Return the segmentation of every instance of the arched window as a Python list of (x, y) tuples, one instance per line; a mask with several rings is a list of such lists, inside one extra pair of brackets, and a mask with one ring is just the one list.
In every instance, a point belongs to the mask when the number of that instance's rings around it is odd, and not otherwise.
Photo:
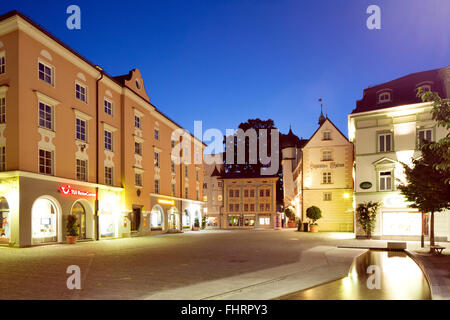
[(182, 219), (182, 223), (183, 227), (190, 227), (191, 221), (190, 215), (188, 211), (186, 210), (183, 211)]
[(0, 242), (9, 242), (10, 236), (10, 223), (9, 206), (7, 200), (3, 197), (1, 197), (0, 200)]
[(151, 213), (151, 228), (154, 229), (162, 229), (163, 225), (163, 210), (157, 205), (155, 205), (152, 210)]

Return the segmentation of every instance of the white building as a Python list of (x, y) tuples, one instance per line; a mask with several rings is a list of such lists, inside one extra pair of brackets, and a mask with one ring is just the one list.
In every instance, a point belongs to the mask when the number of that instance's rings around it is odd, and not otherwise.
[[(411, 240), (420, 238), (422, 221), (422, 215), (418, 210), (409, 208), (404, 198), (397, 189), (399, 182), (405, 179), (403, 169), (400, 162), (411, 163), (411, 159), (420, 156), (419, 146), (420, 136), (436, 142), (447, 134), (447, 129), (437, 126), (431, 115), (432, 103), (423, 103), (416, 95), (416, 89), (421, 87), (425, 90), (436, 92), (443, 98), (450, 98), (450, 67), (411, 74), (389, 82), (365, 89), (361, 100), (357, 101), (356, 107), (348, 117), (350, 141), (354, 143), (355, 149), (355, 206), (361, 203), (369, 201), (377, 201), (382, 203), (377, 219), (376, 229), (373, 234), (374, 238)], [(450, 219), (449, 212), (435, 213), (435, 236), (437, 241), (445, 241), (450, 239)], [(364, 233), (356, 223), (356, 235), (363, 237)], [(429, 231), (429, 224), (425, 231), (426, 236)]]

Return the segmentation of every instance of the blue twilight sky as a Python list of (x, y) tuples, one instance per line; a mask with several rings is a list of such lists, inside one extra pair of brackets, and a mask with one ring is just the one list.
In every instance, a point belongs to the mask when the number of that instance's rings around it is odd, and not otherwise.
[[(101, 66), (111, 75), (121, 75), (136, 67), (141, 70), (150, 99), (159, 109), (188, 130), (193, 131), (193, 120), (203, 120), (203, 128), (217, 128), (225, 132), (225, 128), (236, 128), (239, 123), (251, 118), (272, 118), (280, 130), (286, 133), (290, 124), (297, 135), (308, 138), (316, 130), (320, 108), (317, 98), (322, 97), (324, 101), (324, 111), (343, 133), (347, 134), (347, 116), (361, 97), (364, 88), (411, 73), (450, 65), (450, 0), (316, 0), (312, 1), (288, 0), (210, 0), (82, 1), (0, 1), (0, 13), (18, 9), (92, 62)], [(79, 5), (82, 13), (81, 30), (70, 31), (66, 27), (66, 8), (73, 3)], [(368, 30), (366, 26), (366, 9), (371, 3), (381, 7), (381, 30)]]

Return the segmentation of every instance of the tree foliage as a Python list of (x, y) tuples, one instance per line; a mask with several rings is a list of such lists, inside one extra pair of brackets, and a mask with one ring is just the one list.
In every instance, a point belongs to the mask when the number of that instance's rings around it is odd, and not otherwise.
[[(245, 122), (239, 124), (238, 128), (245, 132), (249, 129), (254, 129), (257, 134), (256, 146), (257, 158), (257, 163), (250, 163), (250, 159), (249, 152), (251, 149), (248, 138), (244, 138), (245, 141), (239, 141), (237, 136), (234, 137), (233, 143), (235, 152), (234, 153), (234, 164), (227, 163), (226, 156), (224, 153), (223, 160), (225, 173), (230, 174), (238, 174), (242, 176), (256, 177), (260, 176), (261, 168), (266, 167), (259, 160), (260, 147), (265, 148), (267, 156), (272, 154), (271, 145), (272, 138), (271, 131), (273, 129), (277, 129), (273, 120), (272, 119), (262, 120), (257, 118), (255, 119), (249, 119)], [(282, 155), (281, 150), (281, 144), (278, 145), (278, 150), (274, 151), (278, 153), (279, 158), (278, 163), (280, 164), (276, 174), (279, 178), (276, 184), (276, 199), (278, 204), (283, 204), (283, 193), (282, 172), (281, 159)], [(237, 148), (238, 144), (243, 142), (245, 145), (245, 162), (241, 164), (237, 164)], [(267, 143), (260, 146), (259, 134), (261, 129), (267, 129)], [(224, 137), (224, 146), (226, 151), (226, 144), (227, 142), (226, 137)]]
[(322, 216), (322, 214), (321, 209), (316, 206), (310, 206), (306, 211), (306, 216), (310, 219), (312, 220), (312, 225), (316, 225), (316, 221), (320, 219)]
[(358, 223), (366, 234), (368, 238), (370, 238), (375, 228), (376, 224), (376, 217), (378, 212), (378, 208), (382, 205), (380, 204), (382, 203), (369, 201), (358, 205), (356, 212), (356, 218)]
[(287, 218), (288, 216), (289, 220), (295, 220), (295, 213), (294, 209), (290, 206), (285, 208), (284, 212)]
[(70, 236), (78, 236), (78, 231), (77, 218), (75, 215), (71, 214), (67, 216), (66, 231), (67, 235)]
[(435, 143), (430, 145), (431, 150), (439, 156), (439, 161), (433, 164), (433, 168), (446, 176), (446, 183), (450, 184), (450, 99), (443, 99), (435, 92), (424, 92), (421, 87), (418, 91), (417, 95), (421, 97), (423, 102), (433, 102), (432, 117), (437, 123), (437, 126), (443, 127), (447, 130), (447, 134), (441, 139)]

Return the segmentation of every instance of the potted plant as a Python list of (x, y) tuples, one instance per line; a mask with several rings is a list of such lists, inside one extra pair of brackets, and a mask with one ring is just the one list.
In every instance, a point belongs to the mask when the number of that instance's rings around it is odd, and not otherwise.
[(289, 206), (290, 207), (286, 207), (284, 211), (285, 215), (288, 219), (288, 224), (287, 222), (288, 228), (295, 228), (295, 212), (293, 208)]
[(201, 228), (203, 231), (206, 227), (206, 217), (204, 216), (203, 215), (202, 220)]
[(194, 222), (193, 231), (199, 231), (200, 229), (200, 223), (198, 218), (195, 218)]
[(381, 204), (378, 202), (369, 202), (359, 204), (356, 210), (356, 218), (361, 227), (366, 234), (367, 239), (371, 239), (372, 232), (374, 231), (376, 223), (376, 217), (378, 208)]
[(75, 244), (77, 241), (78, 236), (78, 232), (77, 217), (71, 214), (67, 216), (66, 231), (66, 240), (67, 244)]
[(315, 222), (318, 220), (322, 217), (321, 209), (315, 206), (312, 206), (308, 208), (306, 212), (306, 216), (313, 222), (311, 223), (310, 224), (310, 231), (313, 232), (318, 232), (318, 224)]

